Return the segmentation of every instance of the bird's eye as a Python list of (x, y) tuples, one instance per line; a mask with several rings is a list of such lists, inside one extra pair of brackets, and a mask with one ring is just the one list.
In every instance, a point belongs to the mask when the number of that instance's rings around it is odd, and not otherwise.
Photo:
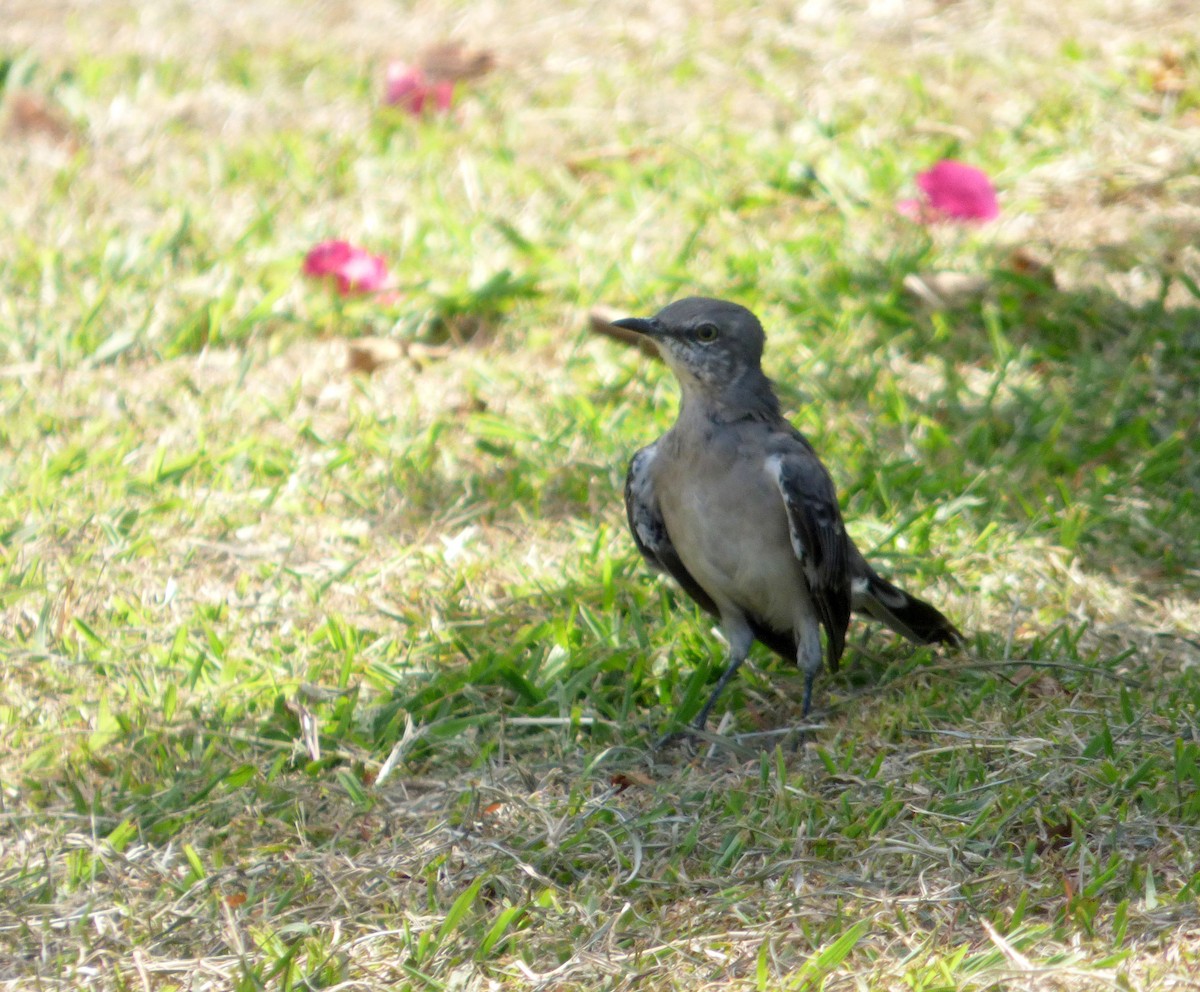
[(719, 335), (719, 329), (714, 323), (703, 323), (698, 326), (695, 331), (696, 339), (702, 343), (710, 343), (716, 340)]

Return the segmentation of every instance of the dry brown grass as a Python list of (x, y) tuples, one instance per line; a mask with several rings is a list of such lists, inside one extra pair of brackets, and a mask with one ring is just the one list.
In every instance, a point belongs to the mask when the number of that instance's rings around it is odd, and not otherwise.
[[(1051, 442), (1004, 433), (1049, 396), (1099, 419), (1104, 403), (1072, 391), (1111, 386), (1117, 426), (1150, 404), (1165, 436), (1195, 442), (1187, 331), (1124, 353), (1121, 339), (1198, 305), (1184, 278), (1200, 279), (1200, 117), (1200, 18), (1191, 2), (1013, 2), (593, 3), (100, 3), (0, 3), (0, 44), (27, 76), (6, 86), (0, 307), (4, 598), (0, 609), (0, 989), (515, 988), (1189, 989), (1200, 984), (1196, 794), (1185, 760), (1200, 740), (1195, 709), (1200, 646), (1193, 508), (1161, 479), (1163, 437), (1092, 452), (1093, 431), (1063, 415)], [(831, 452), (855, 512), (854, 532), (982, 636), (966, 658), (930, 660), (861, 633), (846, 676), (824, 680), (822, 726), (806, 750), (765, 750), (795, 713), (795, 673), (749, 665), (729, 731), (757, 729), (690, 758), (643, 747), (714, 644), (640, 578), (617, 505), (623, 457), (669, 418), (673, 388), (634, 355), (582, 331), (589, 307), (727, 286), (762, 303), (798, 422)], [(1050, 259), (1079, 362), (1063, 360), (1030, 303), (995, 342), (1006, 299), (993, 285), (970, 313), (889, 317), (908, 256), (987, 273), (1018, 247)], [(998, 162), (1006, 219), (977, 237), (913, 230), (894, 218), (880, 169), (905, 183), (923, 153), (955, 146)], [(385, 132), (374, 104), (382, 65), (447, 37), (495, 51), (497, 64), (444, 131)], [(540, 295), (479, 319), (478, 341), (348, 374), (342, 338), (362, 331), (410, 340), (440, 327), (438, 303), (504, 269), (536, 268)], [(295, 257), (321, 236), (383, 242), (402, 263), (411, 309), (332, 308), (293, 276)], [(179, 331), (213, 303), (235, 324), (278, 287), (269, 316), (239, 338)], [(944, 450), (939, 436), (996, 419), (994, 456)], [(789, 157), (821, 179), (821, 195), (781, 194), (771, 170)], [(1177, 46), (1182, 89), (1159, 92), (1155, 64)], [(492, 223), (500, 217), (536, 248), (524, 254)], [(1083, 378), (1083, 357), (1115, 372)]]

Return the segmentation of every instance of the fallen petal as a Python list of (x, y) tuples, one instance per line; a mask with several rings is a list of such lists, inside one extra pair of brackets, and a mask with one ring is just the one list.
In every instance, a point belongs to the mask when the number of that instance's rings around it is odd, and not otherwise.
[(444, 112), (450, 109), (453, 98), (454, 83), (451, 79), (431, 82), (421, 68), (397, 61), (389, 64), (386, 70), (384, 102), (391, 106), (396, 106), (415, 116), (420, 116), (430, 104), (439, 111)]
[(449, 110), (452, 104), (454, 91), (454, 83), (450, 81), (437, 82), (432, 86), (431, 90), (435, 105), (438, 110), (444, 112)]
[(386, 68), (384, 102), (389, 105), (396, 106), (418, 116), (423, 111), (426, 95), (426, 88), (423, 72), (417, 67), (413, 67), (401, 62), (392, 62)]
[(345, 241), (338, 240), (320, 243), (307, 253), (302, 268), (304, 274), (315, 278), (334, 277), (341, 295), (378, 291), (387, 287), (387, 265), (383, 257), (372, 254)]
[(999, 208), (994, 188), (988, 176), (979, 169), (954, 160), (942, 160), (926, 171), (919, 174), (917, 180), (918, 185), (928, 198), (928, 203), (937, 214), (950, 219), (982, 222), (993, 219), (999, 215)]
[(327, 241), (319, 244), (312, 248), (306, 256), (303, 266), (303, 270), (306, 275), (318, 277), (337, 273), (354, 251), (351, 245), (344, 241)]
[(336, 274), (340, 291), (344, 294), (355, 292), (372, 292), (382, 289), (386, 285), (387, 269), (384, 259), (361, 250), (356, 250)]

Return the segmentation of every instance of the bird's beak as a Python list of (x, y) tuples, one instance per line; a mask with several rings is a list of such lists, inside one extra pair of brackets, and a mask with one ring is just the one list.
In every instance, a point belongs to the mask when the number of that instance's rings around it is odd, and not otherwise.
[(645, 335), (653, 339), (663, 336), (663, 327), (657, 319), (629, 318), (623, 318), (611, 322), (613, 326), (621, 328)]

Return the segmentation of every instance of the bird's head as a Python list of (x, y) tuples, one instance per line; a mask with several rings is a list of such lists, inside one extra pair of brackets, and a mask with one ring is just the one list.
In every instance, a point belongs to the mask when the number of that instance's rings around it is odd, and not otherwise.
[(744, 406), (754, 395), (764, 391), (772, 396), (769, 383), (762, 374), (761, 363), (765, 337), (761, 323), (750, 310), (731, 302), (699, 297), (689, 297), (669, 304), (651, 318), (627, 318), (614, 321), (615, 326), (646, 335), (655, 345), (680, 382), (686, 400), (693, 398), (718, 406)]

